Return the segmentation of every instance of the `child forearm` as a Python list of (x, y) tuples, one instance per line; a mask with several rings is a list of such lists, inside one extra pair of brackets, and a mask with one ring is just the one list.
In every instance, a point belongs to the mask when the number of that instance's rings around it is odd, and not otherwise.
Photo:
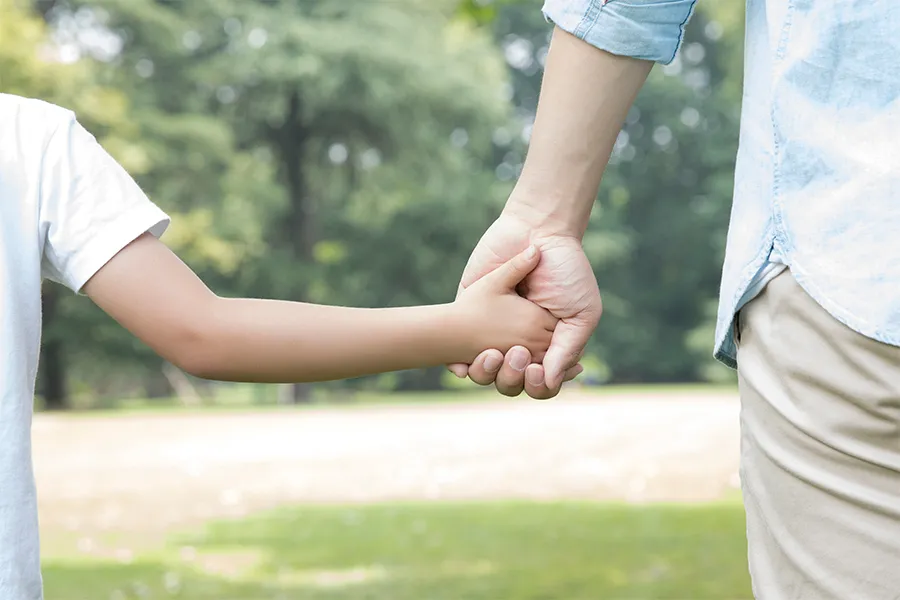
[(471, 286), (453, 304), (391, 309), (357, 309), (270, 300), (221, 298), (212, 293), (200, 279), (161, 242), (145, 234), (117, 254), (88, 281), (83, 290), (105, 311), (163, 357), (191, 374), (212, 379), (255, 382), (302, 382), (331, 380), (384, 372), (471, 361), (484, 347), (506, 349), (521, 344), (538, 357), (547, 347), (557, 320), (545, 310), (519, 297), (513, 290), (540, 260), (536, 251), (518, 256)]
[(190, 355), (183, 358), (184, 368), (201, 377), (226, 381), (293, 382), (327, 381), (384, 372), (441, 365), (452, 360), (472, 359), (477, 352), (474, 341), (464, 339), (451, 305), (380, 309), (347, 308), (268, 300), (216, 298), (212, 303), (206, 335), (198, 336)]

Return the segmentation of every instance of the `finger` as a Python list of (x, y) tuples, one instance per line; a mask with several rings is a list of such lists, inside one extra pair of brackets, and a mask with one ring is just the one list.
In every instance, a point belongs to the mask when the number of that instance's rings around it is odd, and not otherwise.
[(530, 353), (526, 348), (519, 346), (515, 346), (508, 351), (502, 366), (497, 374), (495, 384), (498, 392), (506, 396), (518, 396), (524, 390), (524, 379), (526, 367), (531, 363), (531, 357)]
[(588, 341), (599, 323), (602, 312), (602, 304), (598, 295), (593, 303), (574, 317), (560, 320), (554, 330), (550, 345), (542, 362), (548, 387), (552, 389), (561, 386), (565, 372), (578, 364), (583, 354)]
[(514, 290), (535, 268), (540, 260), (538, 249), (535, 245), (530, 245), (529, 247), (484, 277), (490, 282), (490, 284), (504, 290)]
[(544, 367), (546, 382), (549, 389), (557, 389), (561, 386), (566, 370), (573, 368), (577, 364), (595, 326), (595, 322), (582, 323), (577, 321), (561, 320), (555, 330), (551, 341), (551, 345), (544, 357), (542, 363)]
[(525, 391), (531, 398), (539, 400), (545, 400), (555, 397), (558, 393), (560, 389), (551, 389), (546, 383), (544, 366), (539, 364), (532, 364), (527, 367), (525, 373)]
[[(525, 375), (525, 391), (527, 395), (534, 399), (541, 400), (546, 400), (555, 397), (559, 392), (561, 388), (555, 389), (548, 386), (545, 379), (545, 370), (542, 364), (531, 364), (526, 368)], [(567, 370), (564, 375), (563, 382), (569, 381), (573, 379), (583, 371), (583, 367), (579, 364)]]
[(494, 349), (488, 349), (481, 353), (468, 368), (468, 375), (471, 380), (481, 385), (490, 385), (494, 382), (503, 363), (504, 357), (501, 351)]
[(579, 364), (567, 370), (564, 375), (563, 382), (568, 382), (574, 379), (584, 371), (584, 367), (580, 364)]
[(452, 373), (457, 377), (461, 379), (465, 379), (468, 375), (469, 365), (462, 363), (457, 363), (453, 364), (447, 365), (448, 370)]

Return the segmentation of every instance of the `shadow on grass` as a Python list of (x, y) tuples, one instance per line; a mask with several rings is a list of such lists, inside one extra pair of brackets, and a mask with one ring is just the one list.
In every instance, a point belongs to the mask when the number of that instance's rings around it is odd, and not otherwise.
[(278, 510), (244, 520), (212, 523), (201, 534), (174, 539), (171, 547), (157, 557), (141, 557), (132, 565), (98, 562), (52, 562), (44, 565), (48, 600), (189, 598), (193, 600), (468, 600), (751, 599), (747, 573), (743, 511), (738, 503), (689, 506), (630, 506), (582, 503), (531, 503), (517, 502), (303, 507)]

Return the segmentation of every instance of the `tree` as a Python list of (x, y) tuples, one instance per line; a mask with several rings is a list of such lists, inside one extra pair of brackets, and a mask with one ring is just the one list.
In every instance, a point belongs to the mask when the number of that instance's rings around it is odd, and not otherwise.
[[(43, 63), (27, 69), (71, 69), (92, 84), (33, 92), (74, 108), (175, 221), (165, 239), (218, 292), (370, 307), (451, 300), (466, 257), (505, 199), (522, 164), (539, 91), (541, 70), (551, 29), (535, 5), (514, 0), (489, 3), (452, 0), (349, 4), (340, 0), (34, 0), (49, 24), (58, 53), (74, 64)], [(721, 375), (709, 359), (710, 328), (728, 213), (740, 91), (741, 7), (705, 5), (692, 20), (680, 59), (672, 67), (656, 69), (623, 130), (584, 242), (604, 294), (606, 315), (588, 351), (594, 374), (616, 381), (679, 381)], [(63, 296), (44, 338), (59, 349), (79, 382), (117, 395), (143, 381), (147, 392), (168, 393), (162, 362), (84, 299)], [(442, 368), (338, 384), (395, 388), (439, 388)], [(308, 386), (291, 389), (295, 401), (310, 397)], [(40, 80), (60, 85), (66, 78), (55, 75)]]
[[(107, 79), (130, 94), (133, 118), (141, 130), (147, 166), (138, 180), (165, 209), (177, 214), (175, 229), (166, 238), (219, 292), (360, 305), (368, 305), (450, 300), (456, 288), (449, 275), (434, 284), (437, 257), (449, 262), (442, 269), (457, 274), (471, 245), (490, 220), (506, 190), (498, 188), (490, 170), (491, 132), (507, 119), (502, 61), (485, 33), (451, 18), (455, 4), (409, 1), (406, 6), (378, 3), (349, 7), (342, 1), (291, 2), (106, 0), (57, 4), (46, 15), (58, 31), (70, 20), (119, 40), (115, 53), (105, 53), (77, 30), (72, 35), (80, 51), (97, 59)], [(295, 398), (308, 397), (308, 387), (296, 386)], [(450, 257), (438, 255), (428, 244), (438, 244)], [(439, 370), (422, 380), (435, 385)], [(379, 260), (374, 261), (371, 247), (377, 244)]]
[[(583, 244), (592, 263), (604, 298), (605, 315), (589, 346), (586, 362), (592, 377), (621, 382), (676, 381), (729, 377), (726, 371), (711, 360), (712, 326), (722, 258), (731, 197), (741, 83), (743, 6), (703, 3), (688, 26), (680, 57), (670, 67), (656, 67), (628, 117), (607, 170)], [(519, 126), (501, 139), (511, 141), (497, 158), (499, 174), (513, 174), (521, 168), (525, 147), (517, 141), (521, 132), (526, 139), (536, 107), (550, 30), (536, 6), (512, 1), (499, 3), (464, 2), (463, 13), (489, 25), (506, 56), (512, 75), (512, 100)]]

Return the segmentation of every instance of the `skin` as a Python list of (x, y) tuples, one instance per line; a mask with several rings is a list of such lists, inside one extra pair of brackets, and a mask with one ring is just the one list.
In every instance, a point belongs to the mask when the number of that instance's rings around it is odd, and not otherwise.
[(105, 311), (168, 360), (192, 374), (212, 379), (264, 382), (320, 381), (450, 363), (455, 373), (485, 384), (494, 382), (501, 393), (514, 396), (524, 390), (535, 399), (556, 396), (563, 381), (579, 373), (578, 360), (603, 311), (599, 291), (581, 243), (602, 173), (626, 114), (651, 67), (650, 63), (610, 55), (556, 28), (552, 39), (531, 145), (521, 177), (504, 210), (478, 244), (463, 275), (457, 300), (451, 304), (397, 309), (357, 309), (255, 299), (229, 299), (216, 296), (162, 243), (145, 234), (120, 252), (90, 280), (83, 290)]
[(453, 363), (449, 367), (458, 377), (468, 377), (484, 386), (494, 383), (500, 393), (514, 397), (524, 391), (534, 399), (548, 399), (559, 393), (562, 382), (580, 372), (579, 359), (602, 314), (602, 304), (597, 283), (581, 244), (604, 171), (628, 111), (652, 68), (651, 62), (609, 54), (556, 27), (551, 40), (528, 154), (520, 177), (502, 213), (477, 244), (460, 280), (461, 293), (527, 246), (534, 243), (542, 254), (541, 263), (525, 278), (518, 291), (559, 318), (551, 344), (542, 360), (524, 347), (484, 350), (471, 364)]
[(544, 356), (558, 321), (546, 310), (519, 296), (514, 289), (540, 262), (540, 254), (534, 246), (527, 247), (470, 286), (450, 304), (388, 309), (360, 309), (271, 300), (222, 298), (216, 295), (165, 245), (147, 233), (123, 249), (92, 277), (83, 290), (97, 305), (163, 357), (193, 375), (209, 379), (256, 382), (309, 382), (348, 378), (389, 371), (436, 366), (456, 361), (471, 362), (484, 348), (523, 346), (536, 356)]

